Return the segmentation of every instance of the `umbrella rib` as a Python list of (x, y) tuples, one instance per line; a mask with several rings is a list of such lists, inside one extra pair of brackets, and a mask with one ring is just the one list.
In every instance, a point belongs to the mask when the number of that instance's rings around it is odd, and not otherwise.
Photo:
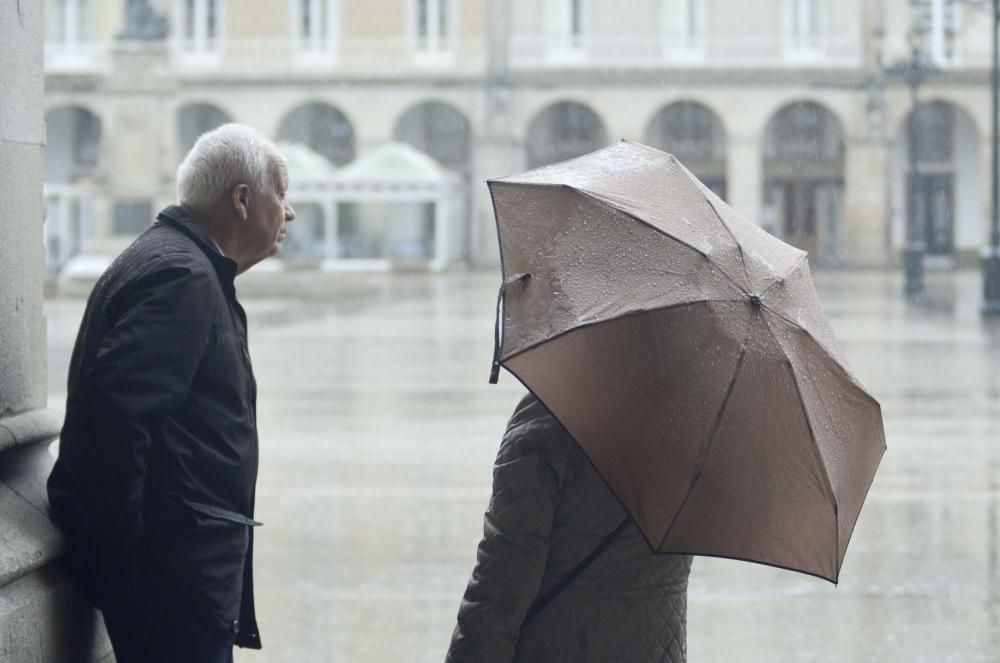
[(786, 365), (794, 383), (796, 394), (808, 428), (813, 450), (824, 480), (824, 485), (833, 504), (835, 517), (835, 539), (837, 543), (837, 556), (839, 561), (839, 509), (836, 496), (832, 488), (832, 483), (818, 444), (817, 436), (802, 394), (801, 386), (788, 352), (782, 344), (780, 335), (775, 334), (766, 316), (762, 316), (764, 322), (771, 334), (772, 338), (776, 340), (781, 351), (785, 355)]
[(703, 304), (722, 303), (742, 303), (743, 299), (700, 299), (696, 300), (646, 309), (628, 311), (616, 316), (576, 325), (553, 336), (542, 339), (516, 352), (501, 358), (501, 363), (505, 363), (537, 348), (571, 333), (599, 325), (619, 321), (634, 316)]
[[(835, 533), (838, 569), (842, 561), (841, 557), (840, 534), (840, 519), (841, 517), (836, 496), (833, 497), (834, 503), (836, 530)], [(806, 376), (809, 380), (817, 394), (829, 421), (836, 427), (835, 419), (832, 414), (826, 400), (817, 385), (811, 374), (806, 373)], [(806, 415), (807, 420), (809, 420), (809, 413), (805, 409), (803, 403), (803, 409)], [(794, 366), (790, 371), (795, 375)], [(830, 481), (828, 475), (826, 480)], [(830, 488), (832, 493), (832, 484)]]
[[(593, 155), (613, 149), (622, 142), (628, 142), (623, 139), (616, 143), (603, 147), (584, 155), (573, 157), (541, 166), (526, 172), (535, 172), (553, 168), (584, 157)], [(498, 183), (539, 185), (562, 186), (562, 184), (556, 183), (535, 182), (515, 179), (525, 174), (525, 173), (518, 174), (497, 178), (487, 180), (487, 184)]]
[(747, 351), (745, 345), (740, 352), (737, 364), (727, 388), (725, 396), (716, 417), (712, 433), (699, 451), (695, 472), (688, 490), (682, 502), (675, 513), (668, 527), (660, 541), (658, 548), (663, 548), (663, 542), (667, 539), (700, 479), (711, 447), (718, 434), (729, 401), (735, 388), (736, 382), (742, 369)]
[(751, 282), (742, 245), (731, 229), (718, 212), (711, 200), (706, 196), (706, 201), (721, 225), (725, 228), (727, 232), (732, 238), (739, 250), (740, 259), (746, 281), (747, 288), (751, 287)]
[(858, 390), (867, 400), (880, 407), (880, 405), (876, 399), (868, 393), (865, 387), (859, 383), (850, 370), (820, 342), (810, 330), (771, 307), (764, 305), (763, 308), (802, 332), (809, 336), (812, 341), (838, 366), (845, 376)]
[(808, 253), (803, 253), (787, 271), (782, 275), (776, 278), (776, 280), (765, 289), (759, 296), (762, 298), (777, 285), (782, 282), (797, 269), (801, 266), (803, 262), (807, 261), (808, 257)]
[[(620, 213), (631, 219), (676, 242), (682, 246), (686, 247), (708, 260), (711, 260), (706, 252), (701, 250), (689, 243), (644, 220), (625, 210), (621, 209), (610, 203), (598, 194), (587, 190), (569, 185), (557, 185), (564, 186), (592, 200), (614, 212)], [(720, 269), (719, 271), (725, 276), (740, 293), (746, 292), (746, 289), (740, 286), (728, 273)], [(742, 261), (742, 248), (737, 241), (741, 256)]]
[[(848, 381), (857, 389), (860, 394), (878, 408), (882, 409), (880, 405), (853, 377), (823, 346), (808, 330), (778, 313), (768, 308), (779, 317), (808, 335), (813, 341), (834, 363)], [(837, 524), (836, 538), (837, 544), (837, 556), (838, 566), (843, 563), (840, 546), (840, 532), (839, 523), (840, 517), (839, 506), (834, 494), (833, 499)], [(806, 373), (815, 390), (826, 413), (831, 422), (835, 421), (827, 404), (826, 400), (810, 374)], [(809, 413), (801, 399), (801, 391), (798, 386), (798, 378), (792, 366), (791, 371), (793, 378), (796, 382), (796, 386), (807, 422), (812, 432), (812, 424), (809, 417)], [(823, 467), (829, 490), (833, 493), (829, 477), (825, 472), (825, 465)], [(771, 333), (778, 341), (780, 347), (781, 343), (780, 337)], [(819, 454), (818, 444), (815, 451)], [(782, 351), (788, 356), (783, 346)]]

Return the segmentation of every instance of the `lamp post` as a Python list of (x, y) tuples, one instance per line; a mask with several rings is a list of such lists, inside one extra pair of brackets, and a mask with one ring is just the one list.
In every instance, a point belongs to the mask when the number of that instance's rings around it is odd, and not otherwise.
[(923, 49), (926, 27), (922, 22), (916, 20), (908, 35), (910, 54), (909, 60), (896, 65), (892, 68), (902, 74), (909, 85), (911, 102), (911, 111), (907, 129), (908, 154), (907, 213), (906, 239), (903, 250), (903, 261), (906, 295), (918, 295), (923, 289), (923, 263), (925, 248), (925, 230), (917, 213), (919, 179), (920, 133), (918, 125), (919, 119), (919, 87), (932, 69), (930, 65), (923, 62)]
[(991, 116), (992, 126), (991, 149), (991, 217), (990, 244), (984, 252), (982, 264), (984, 287), (984, 300), (982, 311), (984, 315), (1000, 315), (1000, 200), (998, 200), (998, 189), (1000, 174), (1000, 112), (998, 97), (1000, 93), (1000, 54), (998, 54), (998, 28), (1000, 28), (1000, 0), (993, 0), (991, 95)]

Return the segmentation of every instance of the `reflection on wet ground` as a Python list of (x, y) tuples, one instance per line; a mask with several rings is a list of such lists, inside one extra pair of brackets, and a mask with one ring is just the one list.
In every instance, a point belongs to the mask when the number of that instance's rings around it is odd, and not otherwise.
[[(243, 288), (251, 326), (251, 348), (260, 387), (261, 471), (258, 492), (256, 582), (264, 651), (237, 653), (240, 663), (442, 661), (474, 555), (490, 487), (492, 461), (500, 434), (522, 388), (507, 374), (498, 386), (487, 385), (497, 276), (493, 272), (388, 276), (247, 275)], [(693, 662), (996, 661), (1000, 653), (1000, 323), (986, 324), (979, 318), (979, 274), (928, 274), (927, 295), (919, 305), (902, 301), (899, 276), (885, 273), (825, 273), (817, 276), (825, 308), (858, 376), (883, 405), (889, 448), (858, 524), (837, 587), (816, 579), (739, 562), (697, 559), (692, 574), (689, 613), (689, 657)], [(61, 408), (69, 353), (83, 304), (75, 299), (47, 301), (51, 406)]]

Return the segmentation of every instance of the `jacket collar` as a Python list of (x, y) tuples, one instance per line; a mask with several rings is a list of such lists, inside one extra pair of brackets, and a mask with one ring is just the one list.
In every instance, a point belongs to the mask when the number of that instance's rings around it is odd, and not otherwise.
[(168, 224), (183, 232), (191, 238), (207, 256), (212, 263), (221, 282), (231, 290), (238, 268), (237, 263), (231, 259), (223, 255), (203, 224), (187, 210), (179, 206), (172, 205), (167, 207), (158, 214), (157, 220)]

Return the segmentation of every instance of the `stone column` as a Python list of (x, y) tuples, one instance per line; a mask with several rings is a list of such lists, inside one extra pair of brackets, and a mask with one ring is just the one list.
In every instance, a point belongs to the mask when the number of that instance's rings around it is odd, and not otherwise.
[(110, 650), (97, 614), (84, 600), (56, 563), (63, 550), (62, 538), (48, 519), (44, 484), (53, 460), (47, 445), (59, 433), (60, 415), (46, 409), (46, 347), (43, 311), (42, 187), (44, 128), (43, 114), (43, 6), (42, 2), (0, 2), (0, 89), (5, 90), (0, 108), (0, 532), (0, 660), (22, 663), (50, 663), (108, 660)]
[(756, 136), (733, 135), (729, 143), (727, 159), (727, 191), (729, 204), (747, 218), (758, 225), (762, 225), (763, 171), (761, 140)]
[(487, 64), (484, 80), (479, 136), (474, 151), (472, 205), (470, 216), (469, 241), (470, 259), (473, 266), (489, 268), (499, 264), (499, 253), (492, 204), (485, 180), (512, 174), (523, 169), (521, 146), (517, 144), (512, 123), (514, 92), (509, 63), (508, 51), (511, 27), (510, 14), (510, 0), (487, 0)]
[(885, 143), (877, 140), (856, 140), (849, 143), (846, 150), (844, 190), (844, 202), (839, 221), (841, 228), (839, 235), (838, 263), (846, 267), (870, 267), (883, 266), (889, 262), (888, 191), (885, 181), (885, 175), (888, 171), (888, 151)]

